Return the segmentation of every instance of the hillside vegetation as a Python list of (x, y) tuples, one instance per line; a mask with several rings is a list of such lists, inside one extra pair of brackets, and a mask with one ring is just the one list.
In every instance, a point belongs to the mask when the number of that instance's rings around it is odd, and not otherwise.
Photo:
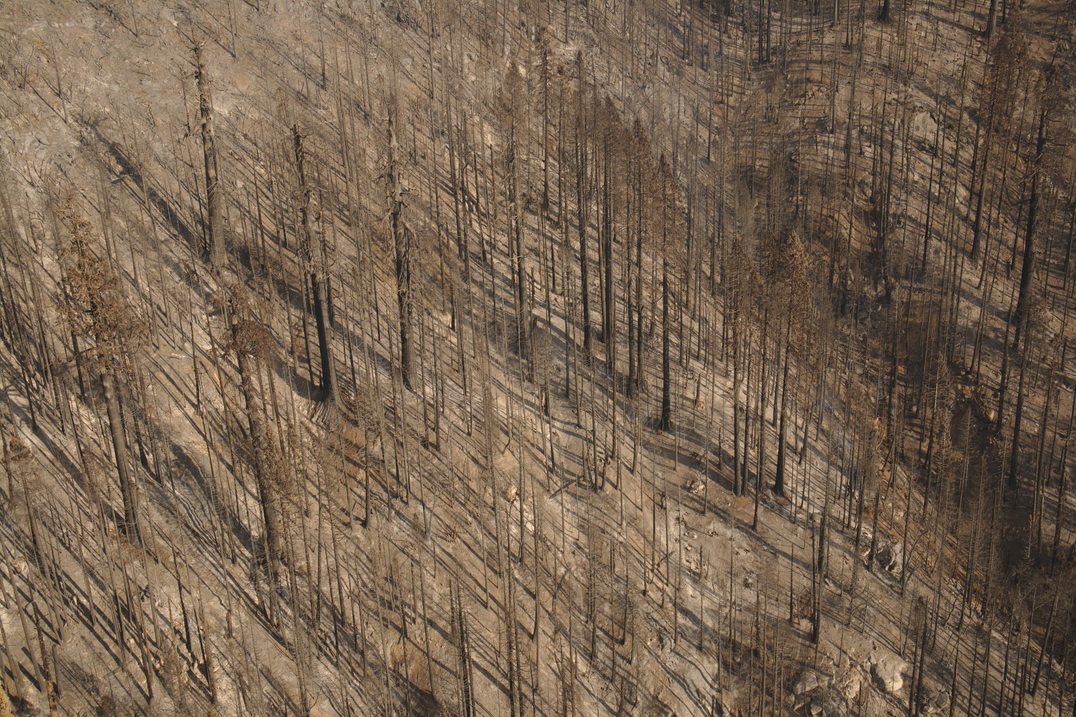
[(1070, 451), (1076, 400), (1076, 304), (1073, 4), (1056, 0), (758, 0), (474, 0), (25, 0), (0, 8), (0, 715), (863, 715), (1066, 715), (1076, 710), (1076, 450)]

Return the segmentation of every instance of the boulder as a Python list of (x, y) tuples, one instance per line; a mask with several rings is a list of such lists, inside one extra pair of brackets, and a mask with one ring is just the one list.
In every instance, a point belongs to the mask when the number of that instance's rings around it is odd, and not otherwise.
[(896, 576), (900, 575), (903, 565), (903, 549), (900, 543), (891, 543), (887, 542), (880, 545), (876, 550), (874, 558), (880, 568)]
[(705, 486), (704, 481), (696, 477), (688, 479), (682, 486), (684, 490), (694, 495), (701, 495), (705, 490)]
[(829, 680), (812, 669), (807, 668), (802, 671), (793, 688), (793, 693), (797, 696), (805, 695), (829, 684)]
[(913, 112), (911, 119), (911, 131), (915, 140), (922, 146), (929, 148), (935, 147), (936, 134), (938, 130), (938, 123), (932, 113), (923, 109)]
[(948, 714), (950, 696), (948, 690), (944, 688), (934, 688), (924, 685), (922, 699), (922, 707), (921, 714), (929, 716)]
[(858, 554), (864, 561), (869, 557), (871, 544), (872, 532), (868, 526), (864, 526), (861, 531)]
[(872, 653), (870, 658), (872, 679), (877, 687), (890, 695), (894, 695), (900, 692), (904, 685), (904, 675), (910, 672), (910, 667), (908, 663), (897, 655), (882, 649), (877, 649)]
[(715, 717), (732, 717), (738, 713), (734, 707), (734, 701), (731, 695), (722, 690), (714, 696), (712, 704)]
[(862, 672), (857, 668), (853, 667), (838, 675), (833, 682), (833, 687), (838, 690), (847, 702), (852, 703), (858, 698), (862, 682)]
[(846, 717), (849, 713), (847, 704), (838, 691), (830, 688), (823, 688), (814, 693), (807, 707), (807, 712), (813, 717)]

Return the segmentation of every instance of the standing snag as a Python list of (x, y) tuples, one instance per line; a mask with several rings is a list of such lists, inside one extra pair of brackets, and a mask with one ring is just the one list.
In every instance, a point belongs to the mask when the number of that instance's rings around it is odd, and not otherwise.
[(92, 226), (79, 214), (79, 209), (71, 202), (61, 208), (67, 242), (60, 255), (63, 274), (64, 310), (73, 334), (82, 340), (82, 363), (89, 368), (102, 393), (106, 410), (109, 436), (123, 504), (123, 532), (135, 544), (143, 541), (139, 490), (130, 460), (122, 396), (136, 369), (132, 362), (144, 329), (141, 321), (128, 302), (112, 267), (98, 256)]
[(225, 309), (229, 323), (230, 349), (234, 352), (249, 436), (248, 456), (255, 480), (263, 525), (262, 541), (267, 565), (274, 580), (280, 580), (282, 566), (287, 561), (285, 502), (288, 481), (287, 466), (279, 452), (279, 437), (273, 435), (266, 399), (260, 388), (266, 364), (271, 360), (271, 351), (274, 341), (265, 326), (259, 322), (244, 296), (244, 291), (240, 286), (231, 289)]
[(882, 1), (502, 2), (50, 2), (29, 0), (0, 7), (0, 356), (0, 714), (407, 715), (617, 717), (632, 715), (1069, 715), (1076, 696), (1076, 629), (1072, 601), (1076, 310), (1073, 13), (1057, 0), (902, 3)]
[(293, 153), (298, 183), (299, 215), (299, 255), (315, 320), (320, 361), (320, 387), (323, 398), (335, 404), (338, 400), (337, 377), (332, 348), (332, 309), (325, 270), (327, 262), (324, 238), (321, 234), (319, 226), (320, 217), (319, 206), (307, 176), (305, 144), (298, 124), (293, 124), (291, 131)]
[(223, 189), (221, 183), (214, 128), (214, 115), (209, 78), (205, 64), (202, 43), (194, 44), (193, 50), (195, 57), (195, 74), (199, 97), (199, 111), (203, 153), (207, 208), (208, 213), (206, 226), (207, 232), (206, 255), (215, 271), (222, 271), (226, 262), (226, 238)]
[(412, 308), (412, 246), (414, 242), (413, 233), (403, 220), (404, 191), (401, 179), (400, 157), (396, 129), (396, 98), (391, 94), (387, 100), (387, 158), (386, 177), (388, 188), (390, 230), (394, 254), (394, 270), (399, 333), (399, 362), (404, 388), (412, 389), (412, 345), (411, 330)]

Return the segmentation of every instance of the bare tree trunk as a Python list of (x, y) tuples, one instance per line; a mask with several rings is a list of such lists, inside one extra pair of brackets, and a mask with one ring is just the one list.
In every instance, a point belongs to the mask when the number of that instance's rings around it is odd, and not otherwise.
[(114, 376), (110, 370), (104, 370), (100, 378), (105, 399), (110, 434), (121, 491), (124, 515), (124, 531), (129, 540), (136, 544), (141, 544), (142, 537), (139, 519), (138, 492), (129, 470), (126, 439), (124, 431), (120, 399), (115, 386)]
[(1034, 234), (1039, 198), (1039, 182), (1042, 160), (1046, 139), (1046, 126), (1048, 119), (1048, 113), (1044, 108), (1040, 113), (1035, 157), (1032, 166), (1032, 178), (1026, 225), (1023, 258), (1018, 297), (1013, 317), (1014, 332), (1013, 348), (1018, 350), (1024, 331), (1025, 317), (1028, 307), (1030, 288), (1034, 270)]
[(213, 126), (213, 110), (209, 78), (205, 68), (201, 45), (195, 45), (194, 50), (196, 62), (196, 77), (198, 86), (207, 198), (208, 218), (207, 256), (214, 270), (219, 271), (223, 268), (226, 261), (226, 241), (224, 221), (223, 195), (220, 184), (218, 157), (215, 145), (215, 136)]
[(775, 474), (774, 487), (774, 493), (779, 496), (784, 496), (786, 457), (786, 424), (787, 402), (787, 388), (790, 358), (789, 353), (789, 337), (791, 318), (789, 318), (789, 325), (786, 329), (786, 336), (785, 341), (786, 347), (784, 360), (783, 375), (780, 399), (780, 411), (778, 437), (778, 451)]
[(388, 115), (388, 175), (390, 198), (390, 225), (394, 249), (394, 272), (396, 281), (397, 307), (398, 312), (400, 365), (403, 384), (409, 391), (412, 387), (411, 376), (412, 352), (410, 330), (410, 323), (412, 307), (411, 298), (411, 259), (410, 255), (411, 233), (403, 224), (401, 216), (403, 207), (403, 191), (400, 179), (398, 148), (395, 125), (395, 99), (390, 97)]
[(992, 37), (996, 26), (997, 6), (997, 0), (990, 0), (987, 24), (984, 33), (987, 38)]
[(322, 238), (317, 236), (318, 256), (314, 255), (315, 234), (312, 198), (312, 190), (308, 184), (305, 169), (305, 155), (303, 139), (297, 124), (292, 126), (292, 137), (299, 184), (301, 226), (300, 253), (304, 268), (308, 273), (316, 329), (318, 338), (321, 374), (320, 378), (323, 397), (335, 402), (337, 398), (337, 384), (331, 344), (331, 308), (325, 281), (322, 276), (322, 266), (324, 262), (324, 247)]
[(232, 339), (235, 345), (241, 391), (244, 399), (251, 443), (251, 459), (264, 525), (264, 543), (267, 561), (274, 578), (279, 574), (278, 570), (285, 557), (283, 514), (280, 473), (283, 469), (282, 462), (266, 421), (261, 396), (254, 379), (259, 363), (255, 356), (256, 347), (251, 340), (253, 324), (245, 319), (230, 315)]
[(586, 135), (584, 70), (581, 52), (576, 59), (578, 85), (577, 90), (577, 120), (575, 140), (576, 164), (576, 205), (581, 288), (582, 318), (585, 360), (589, 364), (592, 352), (592, 327), (590, 313), (589, 259), (587, 249), (587, 214), (586, 210), (587, 198), (586, 184), (587, 180), (587, 158)]
[(662, 393), (661, 414), (658, 427), (660, 431), (668, 431), (671, 425), (671, 381), (669, 308), (668, 261), (663, 255), (662, 264)]

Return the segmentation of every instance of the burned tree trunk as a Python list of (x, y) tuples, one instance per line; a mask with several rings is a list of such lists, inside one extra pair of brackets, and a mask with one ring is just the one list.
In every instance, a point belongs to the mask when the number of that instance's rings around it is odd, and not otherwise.
[(316, 258), (313, 253), (315, 232), (312, 215), (315, 210), (312, 200), (312, 191), (308, 184), (305, 172), (305, 154), (303, 140), (298, 125), (292, 127), (293, 144), (299, 185), (300, 205), (300, 255), (308, 278), (319, 347), (320, 363), (320, 388), (324, 398), (335, 403), (338, 397), (336, 377), (331, 344), (331, 310), (325, 281), (320, 271), (325, 262), (323, 242), (318, 242), (319, 252)]
[(577, 105), (577, 112), (575, 134), (575, 176), (577, 226), (578, 234), (581, 295), (581, 309), (585, 359), (589, 364), (592, 354), (593, 342), (590, 309), (589, 262), (587, 247), (587, 205), (589, 197), (587, 191), (587, 126), (585, 114), (585, 91), (583, 62), (581, 52), (576, 59), (576, 68), (578, 84), (576, 95)]
[(412, 234), (404, 225), (402, 220), (403, 200), (403, 191), (400, 178), (397, 136), (396, 138), (394, 100), (390, 98), (388, 117), (388, 160), (387, 175), (389, 187), (390, 213), (390, 226), (394, 250), (394, 270), (396, 286), (399, 333), (400, 366), (403, 384), (408, 389), (412, 389), (411, 374), (412, 355), (410, 324), (412, 310), (411, 295), (411, 263), (410, 250)]
[(206, 255), (215, 271), (222, 269), (226, 261), (223, 197), (221, 189), (213, 123), (213, 110), (209, 79), (204, 63), (201, 46), (195, 44), (196, 77), (199, 94), (199, 103), (207, 199), (208, 225)]
[(1047, 111), (1043, 109), (1040, 113), (1037, 136), (1036, 151), (1032, 166), (1032, 177), (1025, 232), (1025, 238), (1017, 304), (1013, 316), (1014, 335), (1013, 350), (1019, 350), (1021, 340), (1024, 334), (1024, 327), (1028, 306), (1031, 283), (1034, 271), (1034, 237), (1039, 199), (1039, 182), (1042, 166), (1042, 161), (1046, 140)]
[(264, 412), (263, 399), (255, 382), (255, 374), (259, 371), (260, 357), (266, 344), (265, 329), (244, 314), (243, 308), (234, 305), (229, 313), (231, 339), (236, 355), (240, 389), (243, 396), (250, 438), (251, 465), (255, 480), (264, 526), (263, 540), (267, 561), (273, 576), (279, 575), (278, 568), (285, 559), (282, 475), (283, 467)]
[(137, 489), (129, 468), (126, 438), (124, 430), (120, 400), (111, 371), (103, 370), (101, 377), (101, 383), (105, 401), (110, 434), (121, 492), (124, 515), (123, 529), (125, 534), (133, 543), (141, 544), (142, 536), (139, 519), (139, 501)]
[(786, 344), (780, 398), (778, 440), (778, 450), (775, 473), (774, 486), (774, 493), (779, 496), (783, 496), (785, 491), (786, 447), (787, 436), (786, 431), (787, 399), (789, 365), (788, 344), (788, 333), (786, 329)]
[(509, 228), (509, 260), (512, 277), (516, 316), (516, 337), (518, 353), (525, 360), (530, 359), (530, 319), (531, 313), (526, 290), (525, 253), (525, 220), (523, 202), (520, 189), (520, 154), (525, 146), (525, 134), (520, 131), (518, 114), (520, 110), (519, 105), (525, 95), (521, 78), (513, 65), (507, 77), (505, 90), (506, 96), (500, 108), (505, 126), (506, 137), (505, 152), (505, 175)]
[(110, 435), (121, 491), (124, 514), (124, 532), (135, 543), (141, 543), (141, 533), (139, 524), (138, 493), (129, 469), (128, 450), (123, 423), (123, 415), (119, 397), (112, 372), (105, 370), (100, 378), (105, 401)]
[(661, 413), (658, 428), (662, 431), (668, 431), (671, 426), (671, 372), (670, 347), (668, 261), (663, 256), (662, 265), (662, 390)]

